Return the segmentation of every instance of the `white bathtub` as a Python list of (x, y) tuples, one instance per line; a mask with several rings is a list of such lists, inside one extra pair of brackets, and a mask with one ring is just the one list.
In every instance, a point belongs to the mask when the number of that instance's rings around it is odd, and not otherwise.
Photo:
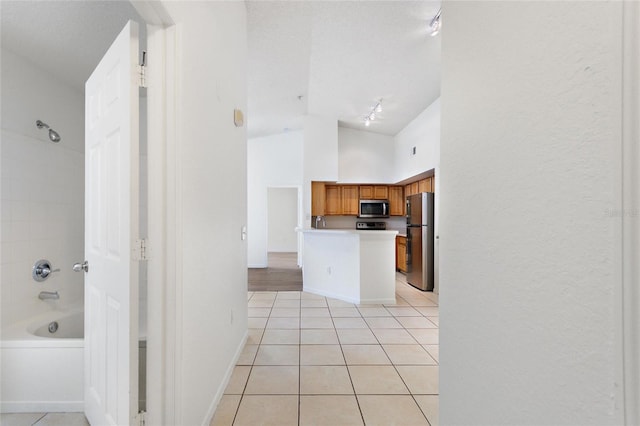
[[(0, 393), (2, 400), (0, 404), (0, 412), (74, 412), (83, 411), (83, 349), (84, 345), (83, 332), (83, 311), (79, 309), (65, 311), (53, 311), (25, 322), (15, 324), (2, 330), (0, 345), (0, 370), (2, 374)], [(48, 326), (53, 321), (58, 322), (58, 330), (54, 333), (48, 332)]]

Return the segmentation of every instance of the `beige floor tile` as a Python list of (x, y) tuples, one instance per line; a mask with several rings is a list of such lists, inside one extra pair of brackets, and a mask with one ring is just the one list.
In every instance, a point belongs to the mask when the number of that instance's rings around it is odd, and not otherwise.
[(290, 318), (288, 317), (296, 318), (300, 316), (300, 309), (298, 308), (281, 308), (283, 307), (278, 308), (274, 307), (271, 312), (270, 318), (275, 318)]
[(439, 362), (439, 345), (423, 345), (424, 348), (428, 351), (432, 358), (437, 362)]
[(299, 366), (254, 366), (251, 371), (248, 382), (246, 387), (245, 394), (286, 394), (297, 395), (299, 390)]
[[(84, 414), (79, 412), (71, 412), (67, 413), (61, 412), (54, 413), (48, 413), (38, 421), (35, 425), (40, 426), (90, 426)], [(1, 424), (4, 426), (4, 423)]]
[(333, 319), (336, 329), (360, 329), (358, 328), (364, 329), (368, 328), (367, 323), (361, 318), (357, 318), (335, 318)]
[(234, 426), (254, 426), (258, 425), (267, 426), (296, 426), (298, 423), (298, 395), (245, 395), (239, 407)]
[(223, 395), (217, 407), (213, 418), (211, 422), (210, 421), (210, 426), (232, 426), (235, 415), (242, 396), (240, 395)]
[(253, 296), (254, 292), (248, 291), (247, 298), (248, 300)]
[(264, 330), (263, 328), (258, 328), (260, 329), (248, 329), (247, 342), (245, 343), (250, 344), (259, 344), (262, 338)]
[(262, 337), (262, 344), (272, 345), (277, 344), (299, 344), (299, 336), (300, 332), (296, 329), (272, 329), (268, 328), (270, 329), (265, 329), (264, 335)]
[(0, 425), (5, 426), (30, 426), (34, 424), (39, 420), (44, 417), (47, 413), (0, 413)]
[(354, 426), (363, 425), (361, 414), (355, 396), (351, 395), (310, 395), (300, 397), (300, 426), (314, 425), (315, 426)]
[(255, 291), (254, 294), (253, 298), (274, 299), (276, 298), (278, 292), (276, 291)]
[(421, 345), (383, 345), (384, 350), (394, 365), (437, 365), (436, 361), (433, 359)]
[(283, 299), (294, 299), (300, 300), (301, 296), (301, 292), (299, 291), (279, 291), (276, 297), (276, 300)]
[(368, 317), (370, 318), (365, 318), (366, 322), (370, 328), (403, 328), (401, 324), (395, 318), (391, 317)]
[(354, 307), (355, 307), (355, 305), (351, 303), (335, 299), (327, 298), (327, 304), (332, 308)]
[(427, 319), (429, 320), (437, 326), (439, 327), (439, 317), (437, 316), (428, 316)]
[(424, 297), (410, 298), (406, 298), (405, 296), (405, 299), (411, 306), (416, 307), (434, 307), (439, 305), (435, 302), (431, 300)]
[(325, 301), (328, 299), (324, 296), (319, 295), (312, 293), (306, 292), (302, 292), (301, 295), (301, 299), (306, 300), (321, 300)]
[(335, 318), (344, 317), (361, 317), (361, 315), (357, 308), (353, 307), (330, 307), (330, 311), (331, 315)]
[(409, 392), (393, 366), (350, 366), (348, 367), (356, 394), (408, 394)]
[(408, 302), (406, 302), (403, 298), (399, 297), (396, 294), (396, 299), (395, 303), (385, 304), (383, 305), (386, 307), (393, 307), (406, 306), (410, 306)]
[(372, 332), (368, 329), (339, 329), (335, 331), (337, 331), (339, 340), (341, 344), (377, 344), (378, 341)]
[(364, 419), (367, 426), (418, 426), (423, 425), (428, 426), (429, 424), (416, 403), (411, 396), (395, 395), (359, 395), (357, 396)]
[(418, 343), (422, 344), (439, 345), (439, 329), (407, 329), (408, 332), (415, 338)]
[(328, 394), (336, 395), (343, 394), (353, 394), (353, 389), (346, 366), (300, 366), (300, 393), (309, 395)]
[(301, 318), (300, 324), (300, 328), (305, 329), (333, 329), (334, 327), (332, 319), (330, 318), (304, 317), (306, 318)]
[(300, 365), (345, 365), (345, 363), (341, 348), (339, 345), (300, 345)]
[(387, 365), (392, 364), (380, 345), (343, 345), (342, 350), (345, 358), (348, 365)]
[(416, 340), (404, 329), (371, 329), (381, 344), (417, 344)]
[(324, 298), (318, 299), (307, 299), (303, 298), (302, 300), (301, 298), (301, 307), (310, 308), (314, 307), (317, 308), (323, 307), (327, 307), (327, 303), (325, 299)]
[(265, 318), (269, 317), (269, 316), (271, 312), (271, 308), (255, 308), (249, 307), (248, 310), (248, 317), (250, 318), (254, 317)]
[(232, 394), (239, 395), (243, 393), (251, 370), (251, 366), (235, 366), (232, 375), (224, 393), (227, 394)]
[(439, 370), (438, 366), (398, 366), (396, 367), (412, 394), (439, 394)]
[(387, 307), (387, 309), (392, 315), (396, 317), (401, 316), (418, 316), (419, 312), (415, 309), (414, 308), (409, 306), (404, 306), (406, 307)]
[(439, 316), (439, 308), (437, 307), (416, 307), (418, 308), (414, 308), (423, 315), (429, 317), (435, 316), (435, 317)]
[(254, 365), (299, 365), (299, 345), (269, 345), (261, 344), (258, 350)]
[(359, 307), (358, 309), (362, 316), (365, 317), (386, 317), (391, 316), (390, 312), (385, 308), (383, 307)]
[(299, 329), (300, 325), (300, 318), (290, 318), (284, 317), (286, 318), (269, 318), (269, 321), (267, 323), (266, 328), (281, 329)]
[(302, 308), (301, 311), (301, 317), (330, 317), (330, 313), (328, 308), (322, 307), (324, 308)]
[(274, 300), (266, 299), (255, 299), (255, 295), (250, 301), (249, 299), (248, 306), (250, 308), (270, 308), (274, 305)]
[(275, 308), (300, 308), (300, 299), (276, 299), (276, 300), (273, 306)]
[(439, 395), (414, 395), (415, 399), (422, 411), (426, 416), (431, 426), (439, 426)]
[(337, 335), (335, 329), (300, 329), (301, 339), (301, 344), (337, 344), (339, 343)]
[(253, 317), (255, 318), (248, 318), (248, 328), (257, 329), (263, 329), (267, 323), (268, 318), (257, 318)]
[(437, 325), (432, 322), (426, 318), (422, 316), (417, 317), (397, 317), (398, 322), (402, 324), (406, 328), (411, 328), (415, 329), (422, 328), (437, 328)]
[(257, 353), (258, 345), (246, 344), (237, 361), (237, 365), (252, 365), (255, 359), (256, 353)]

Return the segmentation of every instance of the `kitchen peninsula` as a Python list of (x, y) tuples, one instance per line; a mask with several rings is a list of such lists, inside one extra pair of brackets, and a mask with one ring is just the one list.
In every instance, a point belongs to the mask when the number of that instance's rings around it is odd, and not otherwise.
[(301, 229), (304, 237), (303, 260), (303, 287), (304, 291), (334, 298), (356, 304), (372, 304), (395, 303), (395, 237), (398, 232), (391, 230), (368, 231), (344, 229)]

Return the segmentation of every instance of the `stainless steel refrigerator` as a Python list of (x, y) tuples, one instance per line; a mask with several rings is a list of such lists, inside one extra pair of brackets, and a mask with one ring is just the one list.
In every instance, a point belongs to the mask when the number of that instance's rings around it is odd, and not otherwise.
[(434, 193), (420, 193), (407, 197), (407, 250), (406, 254), (407, 270), (407, 282), (419, 289), (425, 291), (433, 291), (434, 287)]

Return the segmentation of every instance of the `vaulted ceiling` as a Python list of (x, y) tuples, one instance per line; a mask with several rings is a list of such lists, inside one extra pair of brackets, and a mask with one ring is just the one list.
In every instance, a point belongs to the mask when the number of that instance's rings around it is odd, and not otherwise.
[[(364, 1), (247, 1), (248, 71), (248, 103), (247, 124), (249, 137), (263, 136), (300, 128), (305, 114), (316, 114), (335, 118), (343, 126), (391, 135), (396, 134), (440, 95), (440, 37), (428, 36), (428, 25), (440, 6), (436, 1)], [(100, 58), (128, 19), (141, 20), (129, 1), (4, 1), (0, 2), (2, 45), (25, 57), (80, 90)], [(381, 98), (383, 110), (369, 127), (365, 128), (363, 118)]]

